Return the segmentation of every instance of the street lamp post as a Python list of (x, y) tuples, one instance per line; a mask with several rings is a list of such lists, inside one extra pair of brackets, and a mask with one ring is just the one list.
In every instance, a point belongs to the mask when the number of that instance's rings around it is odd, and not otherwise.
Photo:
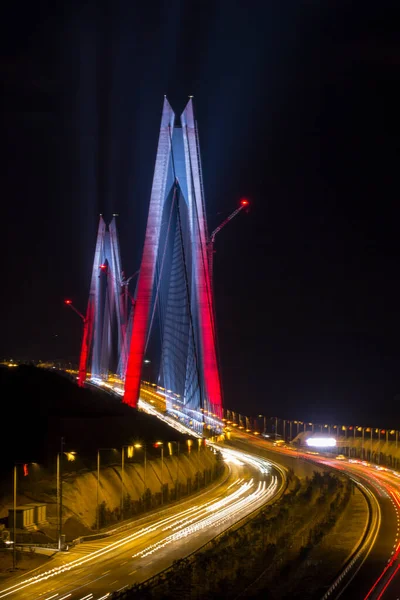
[[(170, 449), (170, 453), (172, 456), (172, 444), (177, 444), (177, 467), (176, 486), (176, 499), (178, 499), (179, 476), (179, 471), (180, 451), (180, 442), (178, 441), (171, 441), (173, 442), (168, 442), (168, 445)], [(200, 452), (200, 447), (199, 450)]]
[(120, 511), (121, 515), (121, 520), (123, 520), (124, 510), (124, 462), (125, 450), (125, 446), (122, 446), (121, 467), (121, 507)]
[(60, 446), (60, 451), (57, 455), (57, 490), (59, 498), (58, 499), (58, 515), (59, 519), (58, 526), (58, 550), (61, 551), (62, 547), (62, 541), (61, 543), (62, 537), (62, 479), (61, 474), (62, 464), (62, 460), (64, 444), (64, 439), (65, 438), (61, 437)]
[(162, 445), (161, 448), (161, 488), (162, 492), (161, 501), (162, 505), (164, 501), (164, 491), (163, 476), (164, 458), (164, 450)]
[(381, 431), (382, 430), (378, 429), (378, 447), (377, 460), (378, 466), (380, 463), (380, 450), (381, 452), (380, 443), (380, 435)]
[(100, 449), (98, 449), (97, 452), (97, 480), (96, 501), (96, 528), (98, 532), (99, 530), (99, 492), (100, 472)]
[(57, 496), (58, 518), (58, 550), (61, 551), (62, 547), (62, 513), (63, 509), (62, 496), (62, 459), (63, 455), (67, 455), (69, 461), (74, 461), (76, 452), (65, 452), (63, 448), (65, 444), (63, 437), (61, 437), (60, 451), (57, 455)]
[(127, 458), (132, 458), (134, 449), (133, 445), (123, 445), (121, 449), (121, 521), (124, 517), (124, 504), (125, 482), (125, 447), (127, 450)]
[(179, 471), (180, 453), (180, 443), (178, 440), (177, 445), (178, 450), (177, 457), (177, 494), (177, 498), (178, 500), (179, 486)]
[(16, 568), (16, 502), (17, 480), (17, 467), (18, 466), (14, 465), (13, 480), (13, 490), (14, 494), (13, 503), (13, 570), (17, 569)]
[(24, 475), (28, 475), (28, 471), (27, 469), (28, 465), (33, 464), (37, 464), (32, 462), (26, 463), (15, 463), (13, 470), (13, 570), (16, 570), (17, 561), (16, 552), (16, 518), (17, 496), (17, 465), (24, 465)]
[(364, 446), (364, 439), (365, 427), (362, 427), (362, 457), (363, 461), (365, 459)]
[(370, 432), (371, 434), (370, 439), (371, 441), (370, 446), (371, 444), (370, 455), (370, 461), (372, 462), (373, 445), (373, 429), (371, 426), (371, 432)]
[(61, 479), (61, 475), (60, 471), (61, 465), (61, 453), (57, 453), (56, 462), (56, 479), (57, 501), (57, 518), (58, 524), (57, 522), (58, 536), (58, 550), (61, 551), (61, 544), (62, 522), (61, 514), (62, 512), (62, 497), (60, 485)]
[(146, 444), (135, 443), (134, 446), (135, 449), (142, 449), (143, 447), (144, 455), (144, 480), (143, 478), (144, 484), (144, 494), (146, 490), (146, 481), (147, 461), (147, 451)]
[(163, 442), (159, 441), (154, 444), (154, 447), (162, 449), (161, 450), (161, 478), (160, 476), (161, 484), (161, 504), (163, 504), (164, 498), (163, 478), (164, 455), (163, 444)]

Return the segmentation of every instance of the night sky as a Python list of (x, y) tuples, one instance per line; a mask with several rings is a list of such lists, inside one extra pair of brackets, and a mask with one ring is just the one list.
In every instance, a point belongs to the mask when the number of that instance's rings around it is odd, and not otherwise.
[(211, 231), (246, 195), (253, 205), (249, 214), (241, 214), (216, 237), (215, 290), (225, 406), (247, 413), (262, 413), (284, 417), (400, 428), (400, 255), (399, 166), (400, 48), (396, 2), (286, 1), (140, 2), (109, 2), (61, 3), (40, 2), (40, 7), (13, 5), (2, 15), (0, 73), (2, 88), (1, 136), (2, 274), (0, 356), (37, 359), (60, 358), (78, 360), (81, 330), (80, 320), (62, 304), (65, 297), (72, 297), (77, 307), (85, 310), (99, 212), (108, 219), (117, 212), (125, 271), (132, 274), (140, 265), (163, 97), (166, 93), (177, 115), (193, 94), (199, 128), (209, 226)]

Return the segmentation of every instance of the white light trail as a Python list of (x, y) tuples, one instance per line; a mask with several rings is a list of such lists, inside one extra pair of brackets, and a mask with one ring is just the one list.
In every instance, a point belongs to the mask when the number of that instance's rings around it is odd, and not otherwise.
[(153, 554), (175, 541), (185, 538), (203, 529), (211, 527), (214, 529), (229, 520), (244, 507), (248, 508), (257, 503), (262, 499), (265, 502), (276, 493), (278, 484), (277, 479), (274, 475), (268, 487), (265, 481), (259, 482), (255, 491), (247, 496), (231, 503), (223, 509), (213, 514), (182, 528), (170, 535), (166, 538), (148, 546), (144, 549), (132, 556), (132, 558), (143, 558)]
[[(245, 481), (241, 478), (229, 486), (225, 491), (223, 497), (196, 505), (181, 511), (177, 514), (162, 518), (122, 538), (84, 556), (24, 580), (0, 591), (0, 598), (4, 598), (29, 587), (82, 566), (90, 567), (92, 561), (97, 561), (129, 544), (136, 542), (141, 543), (145, 535), (152, 534), (159, 535), (168, 530), (173, 532), (166, 538), (148, 546), (134, 556), (145, 556), (168, 544), (207, 528), (214, 529), (228, 520), (232, 520), (240, 514), (244, 516), (260, 505), (272, 498), (278, 488), (277, 478), (273, 476), (268, 486), (266, 480), (260, 481), (257, 486), (253, 480)], [(232, 460), (236, 454), (236, 459), (259, 470), (262, 475), (268, 473), (271, 465), (264, 459), (252, 456), (242, 452), (224, 449), (224, 454)]]
[(142, 399), (139, 399), (138, 406), (143, 411), (156, 417), (178, 431), (184, 434), (190, 435), (194, 437), (200, 438), (203, 436), (193, 430), (165, 414), (163, 414), (158, 411), (148, 403)]

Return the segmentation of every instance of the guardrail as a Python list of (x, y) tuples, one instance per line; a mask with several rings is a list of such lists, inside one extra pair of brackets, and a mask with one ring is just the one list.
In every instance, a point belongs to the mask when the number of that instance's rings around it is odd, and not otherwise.
[(93, 541), (104, 538), (112, 536), (112, 532), (104, 532), (102, 533), (92, 534), (78, 537), (71, 542), (72, 545), (77, 545), (83, 542), (88, 541)]
[[(369, 515), (368, 522), (363, 535), (358, 545), (346, 562), (346, 566), (336, 578), (324, 595), (320, 600), (328, 600), (332, 594), (339, 590), (338, 589), (343, 583), (345, 579), (360, 560), (360, 563), (357, 569), (341, 590), (341, 594), (355, 576), (367, 557), (368, 554), (367, 549), (372, 546), (375, 541), (379, 529), (380, 517), (380, 508), (378, 503), (372, 493), (367, 490), (361, 483), (351, 477), (350, 477), (363, 494), (367, 502), (369, 509)], [(371, 530), (373, 515), (373, 509), (371, 499), (372, 497), (376, 503), (378, 514), (377, 523), (372, 531)]]

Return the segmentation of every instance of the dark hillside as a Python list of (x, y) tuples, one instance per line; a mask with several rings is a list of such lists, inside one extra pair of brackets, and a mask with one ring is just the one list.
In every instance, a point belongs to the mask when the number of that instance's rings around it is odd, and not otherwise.
[[(79, 462), (84, 461), (86, 466), (91, 467), (95, 465), (97, 448), (115, 448), (120, 449), (122, 445), (135, 441), (147, 442), (148, 453), (151, 455), (153, 449), (151, 443), (159, 439), (166, 441), (179, 440), (184, 441), (186, 438), (156, 419), (123, 404), (119, 400), (103, 391), (91, 388), (80, 389), (74, 382), (58, 374), (31, 366), (22, 365), (17, 368), (0, 367), (1, 425), (0, 450), (2, 459), (0, 466), (0, 478), (9, 473), (15, 461), (29, 462), (35, 461), (53, 470), (55, 464), (56, 454), (59, 450), (61, 436), (65, 437), (65, 450), (76, 450)], [(159, 451), (154, 450), (155, 455), (159, 456)]]

